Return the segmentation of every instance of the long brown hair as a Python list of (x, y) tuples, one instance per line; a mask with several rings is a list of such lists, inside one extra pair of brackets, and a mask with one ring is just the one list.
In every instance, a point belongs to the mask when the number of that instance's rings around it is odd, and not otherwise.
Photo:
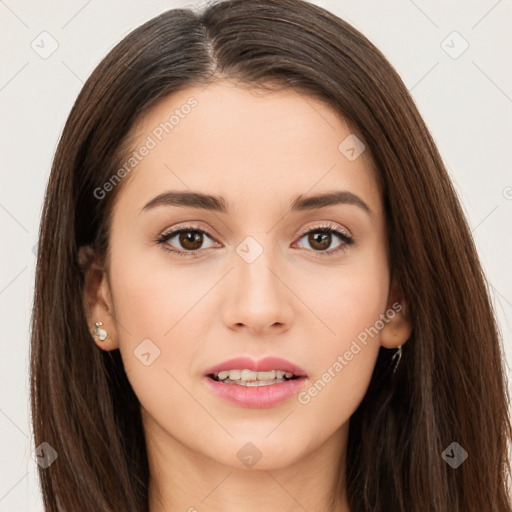
[[(412, 335), (403, 348), (402, 360), (394, 376), (389, 371), (389, 351), (381, 349), (367, 394), (351, 419), (346, 466), (348, 500), (352, 512), (483, 512), (509, 512), (511, 505), (508, 493), (510, 424), (502, 349), (488, 289), (468, 226), (438, 151), (403, 82), (382, 54), (360, 33), (330, 12), (301, 0), (231, 0), (211, 3), (200, 11), (177, 9), (165, 12), (130, 33), (102, 61), (85, 84), (69, 116), (56, 152), (45, 198), (40, 230), (31, 339), (31, 408), (36, 446), (46, 441), (58, 452), (58, 460), (39, 472), (46, 512), (67, 511), (147, 511), (149, 470), (138, 401), (125, 375), (119, 351), (104, 352), (93, 344), (83, 305), (84, 269), (78, 260), (78, 248), (89, 245), (103, 258), (108, 250), (109, 223), (113, 202), (123, 183), (100, 200), (94, 192), (114, 175), (127, 150), (130, 131), (141, 114), (163, 97), (192, 85), (207, 84), (221, 77), (252, 87), (284, 86), (324, 100), (357, 129), (369, 150), (383, 189), (390, 250), (391, 272), (401, 285), (413, 325)], [(453, 442), (458, 442), (469, 456), (456, 470), (444, 461), (441, 453)]]

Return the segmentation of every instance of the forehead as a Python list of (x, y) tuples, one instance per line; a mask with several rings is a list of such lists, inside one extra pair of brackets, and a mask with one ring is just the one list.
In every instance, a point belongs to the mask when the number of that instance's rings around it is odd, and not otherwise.
[(288, 204), (290, 198), (302, 194), (314, 194), (331, 190), (345, 189), (364, 197), (367, 203), (372, 203), (375, 210), (380, 209), (377, 185), (370, 159), (365, 151), (356, 159), (347, 157), (346, 149), (355, 135), (340, 114), (323, 102), (289, 88), (270, 92), (238, 86), (227, 81), (203, 86), (190, 87), (164, 98), (141, 118), (133, 130), (132, 151), (138, 153), (137, 159), (130, 171), (126, 191), (120, 194), (134, 199), (134, 195), (148, 200), (152, 197), (167, 190), (191, 190), (220, 195), (229, 199), (237, 211)]

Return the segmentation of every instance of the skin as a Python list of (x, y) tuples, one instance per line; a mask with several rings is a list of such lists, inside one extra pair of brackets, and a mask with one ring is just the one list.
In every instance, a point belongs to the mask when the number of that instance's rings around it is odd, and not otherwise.
[[(150, 464), (150, 512), (190, 511), (296, 511), (331, 511), (328, 498), (341, 477), (341, 496), (335, 511), (348, 512), (339, 462), (345, 458), (350, 418), (368, 389), (380, 345), (392, 348), (404, 343), (412, 331), (398, 284), (390, 282), (385, 223), (382, 199), (367, 151), (351, 162), (337, 147), (352, 132), (342, 118), (326, 104), (288, 89), (264, 93), (227, 82), (217, 82), (206, 87), (191, 87), (164, 99), (143, 117), (134, 129), (134, 148), (140, 147), (156, 127), (192, 96), (199, 102), (125, 178), (116, 200), (110, 236), (110, 257), (103, 267), (98, 261), (87, 274), (86, 299), (90, 324), (102, 321), (111, 338), (97, 344), (104, 350), (120, 349), (129, 380), (140, 401)], [(203, 372), (213, 365), (241, 354), (257, 359), (274, 354), (300, 366), (309, 374), (304, 390), (321, 378), (364, 329), (372, 326), (397, 300), (403, 307), (326, 386), (305, 405), (294, 396), (284, 404), (265, 409), (240, 408), (216, 396), (205, 386)], [(232, 211), (228, 214), (180, 206), (161, 205), (143, 212), (144, 205), (163, 192), (192, 190), (224, 197)], [(164, 232), (190, 222), (206, 232), (199, 256), (178, 256), (154, 241)], [(288, 210), (293, 199), (300, 194), (309, 196), (335, 190), (349, 191), (365, 201), (372, 214), (354, 204), (341, 204), (294, 213)], [(356, 242), (346, 246), (333, 234), (326, 249), (345, 248), (324, 258), (303, 232), (327, 222), (350, 234)], [(261, 255), (250, 264), (238, 255), (235, 248), (249, 235), (264, 249)], [(133, 354), (137, 346), (148, 337), (161, 354), (147, 367)], [(245, 467), (236, 453), (250, 441), (263, 456), (252, 468)], [(176, 236), (166, 243), (185, 253), (187, 249)]]

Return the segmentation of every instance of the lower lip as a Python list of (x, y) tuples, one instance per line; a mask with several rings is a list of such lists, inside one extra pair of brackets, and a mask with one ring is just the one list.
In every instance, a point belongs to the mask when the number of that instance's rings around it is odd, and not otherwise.
[(269, 408), (285, 402), (298, 393), (305, 383), (306, 378), (302, 377), (280, 383), (262, 386), (246, 386), (234, 384), (227, 384), (216, 381), (209, 377), (205, 377), (208, 386), (216, 395), (230, 402), (242, 407), (251, 408)]

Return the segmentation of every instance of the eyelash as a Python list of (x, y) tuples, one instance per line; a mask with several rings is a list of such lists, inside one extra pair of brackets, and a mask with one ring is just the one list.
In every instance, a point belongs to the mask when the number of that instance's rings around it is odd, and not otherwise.
[[(308, 230), (300, 234), (298, 240), (300, 240), (305, 236), (312, 233), (327, 233), (332, 234), (339, 238), (342, 244), (336, 248), (325, 251), (313, 251), (321, 257), (327, 257), (339, 252), (342, 252), (346, 250), (348, 246), (354, 244), (354, 239), (345, 233), (336, 228), (330, 224), (324, 224)], [(201, 233), (211, 238), (212, 238), (207, 232), (193, 225), (186, 226), (182, 226), (178, 228), (161, 234), (155, 241), (157, 243), (163, 245), (176, 235), (185, 232)], [(207, 249), (200, 249), (192, 251), (179, 251), (167, 245), (163, 247), (165, 250), (183, 257), (187, 257), (194, 256), (206, 250)]]

